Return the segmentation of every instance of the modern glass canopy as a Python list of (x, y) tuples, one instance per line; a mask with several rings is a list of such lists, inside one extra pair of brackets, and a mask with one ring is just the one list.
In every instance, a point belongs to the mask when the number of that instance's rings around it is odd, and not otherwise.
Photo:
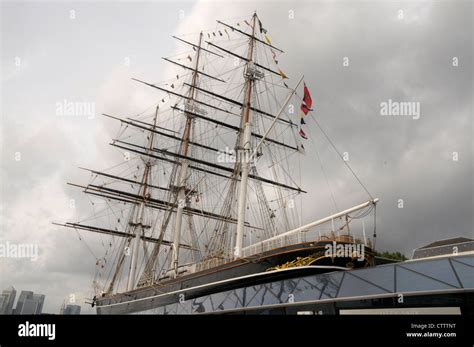
[(319, 274), (298, 278), (282, 280), (230, 290), (151, 309), (140, 313), (161, 314), (178, 314), (211, 313), (228, 311), (273, 308), (289, 305), (321, 304), (341, 301), (377, 299), (389, 297), (396, 297), (401, 294), (409, 296), (417, 295), (426, 296), (468, 292), (474, 290), (474, 255), (454, 256), (443, 258), (427, 259), (382, 265), (372, 268), (368, 268)]

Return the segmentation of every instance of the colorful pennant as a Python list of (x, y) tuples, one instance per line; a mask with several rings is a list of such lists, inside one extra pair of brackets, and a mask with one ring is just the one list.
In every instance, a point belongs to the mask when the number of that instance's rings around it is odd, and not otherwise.
[(312, 111), (311, 107), (313, 103), (309, 90), (304, 82), (304, 94), (302, 103), (300, 107), (301, 111), (300, 122), (300, 129), (299, 134), (303, 139), (307, 139), (307, 137), (305, 133), (302, 128), (302, 125), (306, 124), (304, 117), (309, 113), (307, 112)]

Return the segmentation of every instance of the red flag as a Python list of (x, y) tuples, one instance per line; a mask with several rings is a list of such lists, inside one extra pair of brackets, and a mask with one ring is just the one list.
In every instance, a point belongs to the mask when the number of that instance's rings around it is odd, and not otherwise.
[(302, 138), (307, 139), (307, 137), (302, 128), (300, 128), (299, 133), (299, 134)]
[(304, 82), (304, 94), (303, 101), (309, 109), (312, 107), (312, 99), (309, 90)]
[(309, 111), (312, 111), (306, 104), (302, 103), (300, 109), (301, 107), (301, 111), (305, 114), (303, 115), (307, 115)]

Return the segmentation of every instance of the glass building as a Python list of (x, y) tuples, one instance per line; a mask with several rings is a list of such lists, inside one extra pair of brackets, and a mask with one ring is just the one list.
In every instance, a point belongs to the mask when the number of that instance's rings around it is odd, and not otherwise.
[(427, 313), (428, 307), (436, 312), (465, 313), (474, 314), (474, 255), (415, 260), (347, 271), (339, 271), (283, 280), (244, 287), (186, 300), (184, 296), (178, 294), (176, 303), (140, 312), (138, 313), (161, 314), (231, 313), (244, 314), (344, 314), (354, 311), (381, 309), (386, 310), (387, 315), (390, 310), (403, 309), (405, 313), (410, 312)]
[(31, 291), (21, 291), (20, 295), (17, 302), (15, 309), (14, 308), (13, 314), (17, 314), (18, 315), (22, 313), (22, 311), (24, 304), (27, 299), (31, 299), (33, 295), (33, 292)]
[(60, 311), (60, 314), (67, 315), (79, 315), (81, 311), (81, 306), (72, 304), (68, 304), (68, 305), (62, 307)]
[(45, 298), (45, 295), (41, 294), (35, 294), (31, 291), (22, 291), (20, 294), (15, 310), (14, 309), (13, 314), (42, 314), (42, 311)]
[(10, 287), (4, 290), (3, 291), (1, 295), (0, 293), (0, 314), (12, 314), (13, 312), (13, 306), (16, 295), (16, 291), (14, 287), (10, 286)]

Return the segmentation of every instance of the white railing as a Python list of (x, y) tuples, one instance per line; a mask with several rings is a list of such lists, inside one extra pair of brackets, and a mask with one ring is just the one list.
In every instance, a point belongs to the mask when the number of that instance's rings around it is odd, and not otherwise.
[(299, 244), (303, 243), (325, 241), (347, 242), (366, 243), (361, 239), (354, 238), (354, 234), (338, 233), (333, 231), (323, 232), (315, 230), (305, 232), (301, 231), (294, 234), (278, 238), (266, 240), (247, 247), (243, 248), (242, 253), (242, 257), (248, 257), (254, 255), (259, 254), (278, 248)]
[(197, 264), (196, 265), (196, 272), (202, 271), (205, 270), (216, 267), (220, 265), (224, 264), (230, 261), (232, 259), (218, 258), (210, 258), (212, 259), (205, 260)]
[[(242, 257), (244, 258), (263, 253), (280, 248), (308, 242), (329, 241), (344, 242), (352, 242), (365, 244), (365, 242), (361, 239), (354, 238), (353, 234), (341, 233), (338, 234), (332, 231), (324, 232), (313, 230), (312, 231), (302, 232), (295, 233), (295, 234), (271, 240), (260, 242), (242, 249)], [(195, 272), (202, 271), (222, 265), (231, 261), (233, 259), (219, 258), (212, 258), (196, 264)]]
[[(335, 230), (341, 230), (341, 227), (336, 228), (335, 223), (340, 222), (344, 227), (344, 224), (347, 220), (348, 215), (353, 212), (366, 208), (377, 203), (379, 199), (374, 199), (366, 202), (343, 211), (310, 223), (260, 242), (242, 249), (242, 256), (248, 256), (254, 254), (256, 250), (260, 249), (262, 251), (270, 249), (273, 246), (281, 247), (292, 243), (287, 240), (292, 240), (296, 243), (300, 243), (300, 239), (305, 238), (308, 240), (312, 240), (316, 241), (315, 237), (310, 239), (308, 235), (302, 235), (304, 234), (317, 231), (317, 227), (330, 223), (332, 232), (331, 237), (335, 237), (334, 234), (340, 235)], [(347, 236), (351, 236), (349, 233), (349, 225), (346, 230)], [(365, 240), (365, 235), (362, 239)]]
[[(354, 226), (352, 220), (350, 230), (346, 217), (351, 213), (377, 203), (379, 199), (373, 199), (362, 204), (319, 220), (275, 236), (263, 241), (242, 248), (241, 253), (242, 258), (264, 253), (271, 250), (279, 248), (303, 243), (324, 241), (347, 242), (353, 242), (366, 245), (371, 246), (367, 241), (364, 222), (362, 220), (362, 228), (359, 236), (354, 233)], [(196, 271), (200, 271), (219, 266), (233, 260), (228, 258), (213, 258), (204, 261), (196, 265)]]

